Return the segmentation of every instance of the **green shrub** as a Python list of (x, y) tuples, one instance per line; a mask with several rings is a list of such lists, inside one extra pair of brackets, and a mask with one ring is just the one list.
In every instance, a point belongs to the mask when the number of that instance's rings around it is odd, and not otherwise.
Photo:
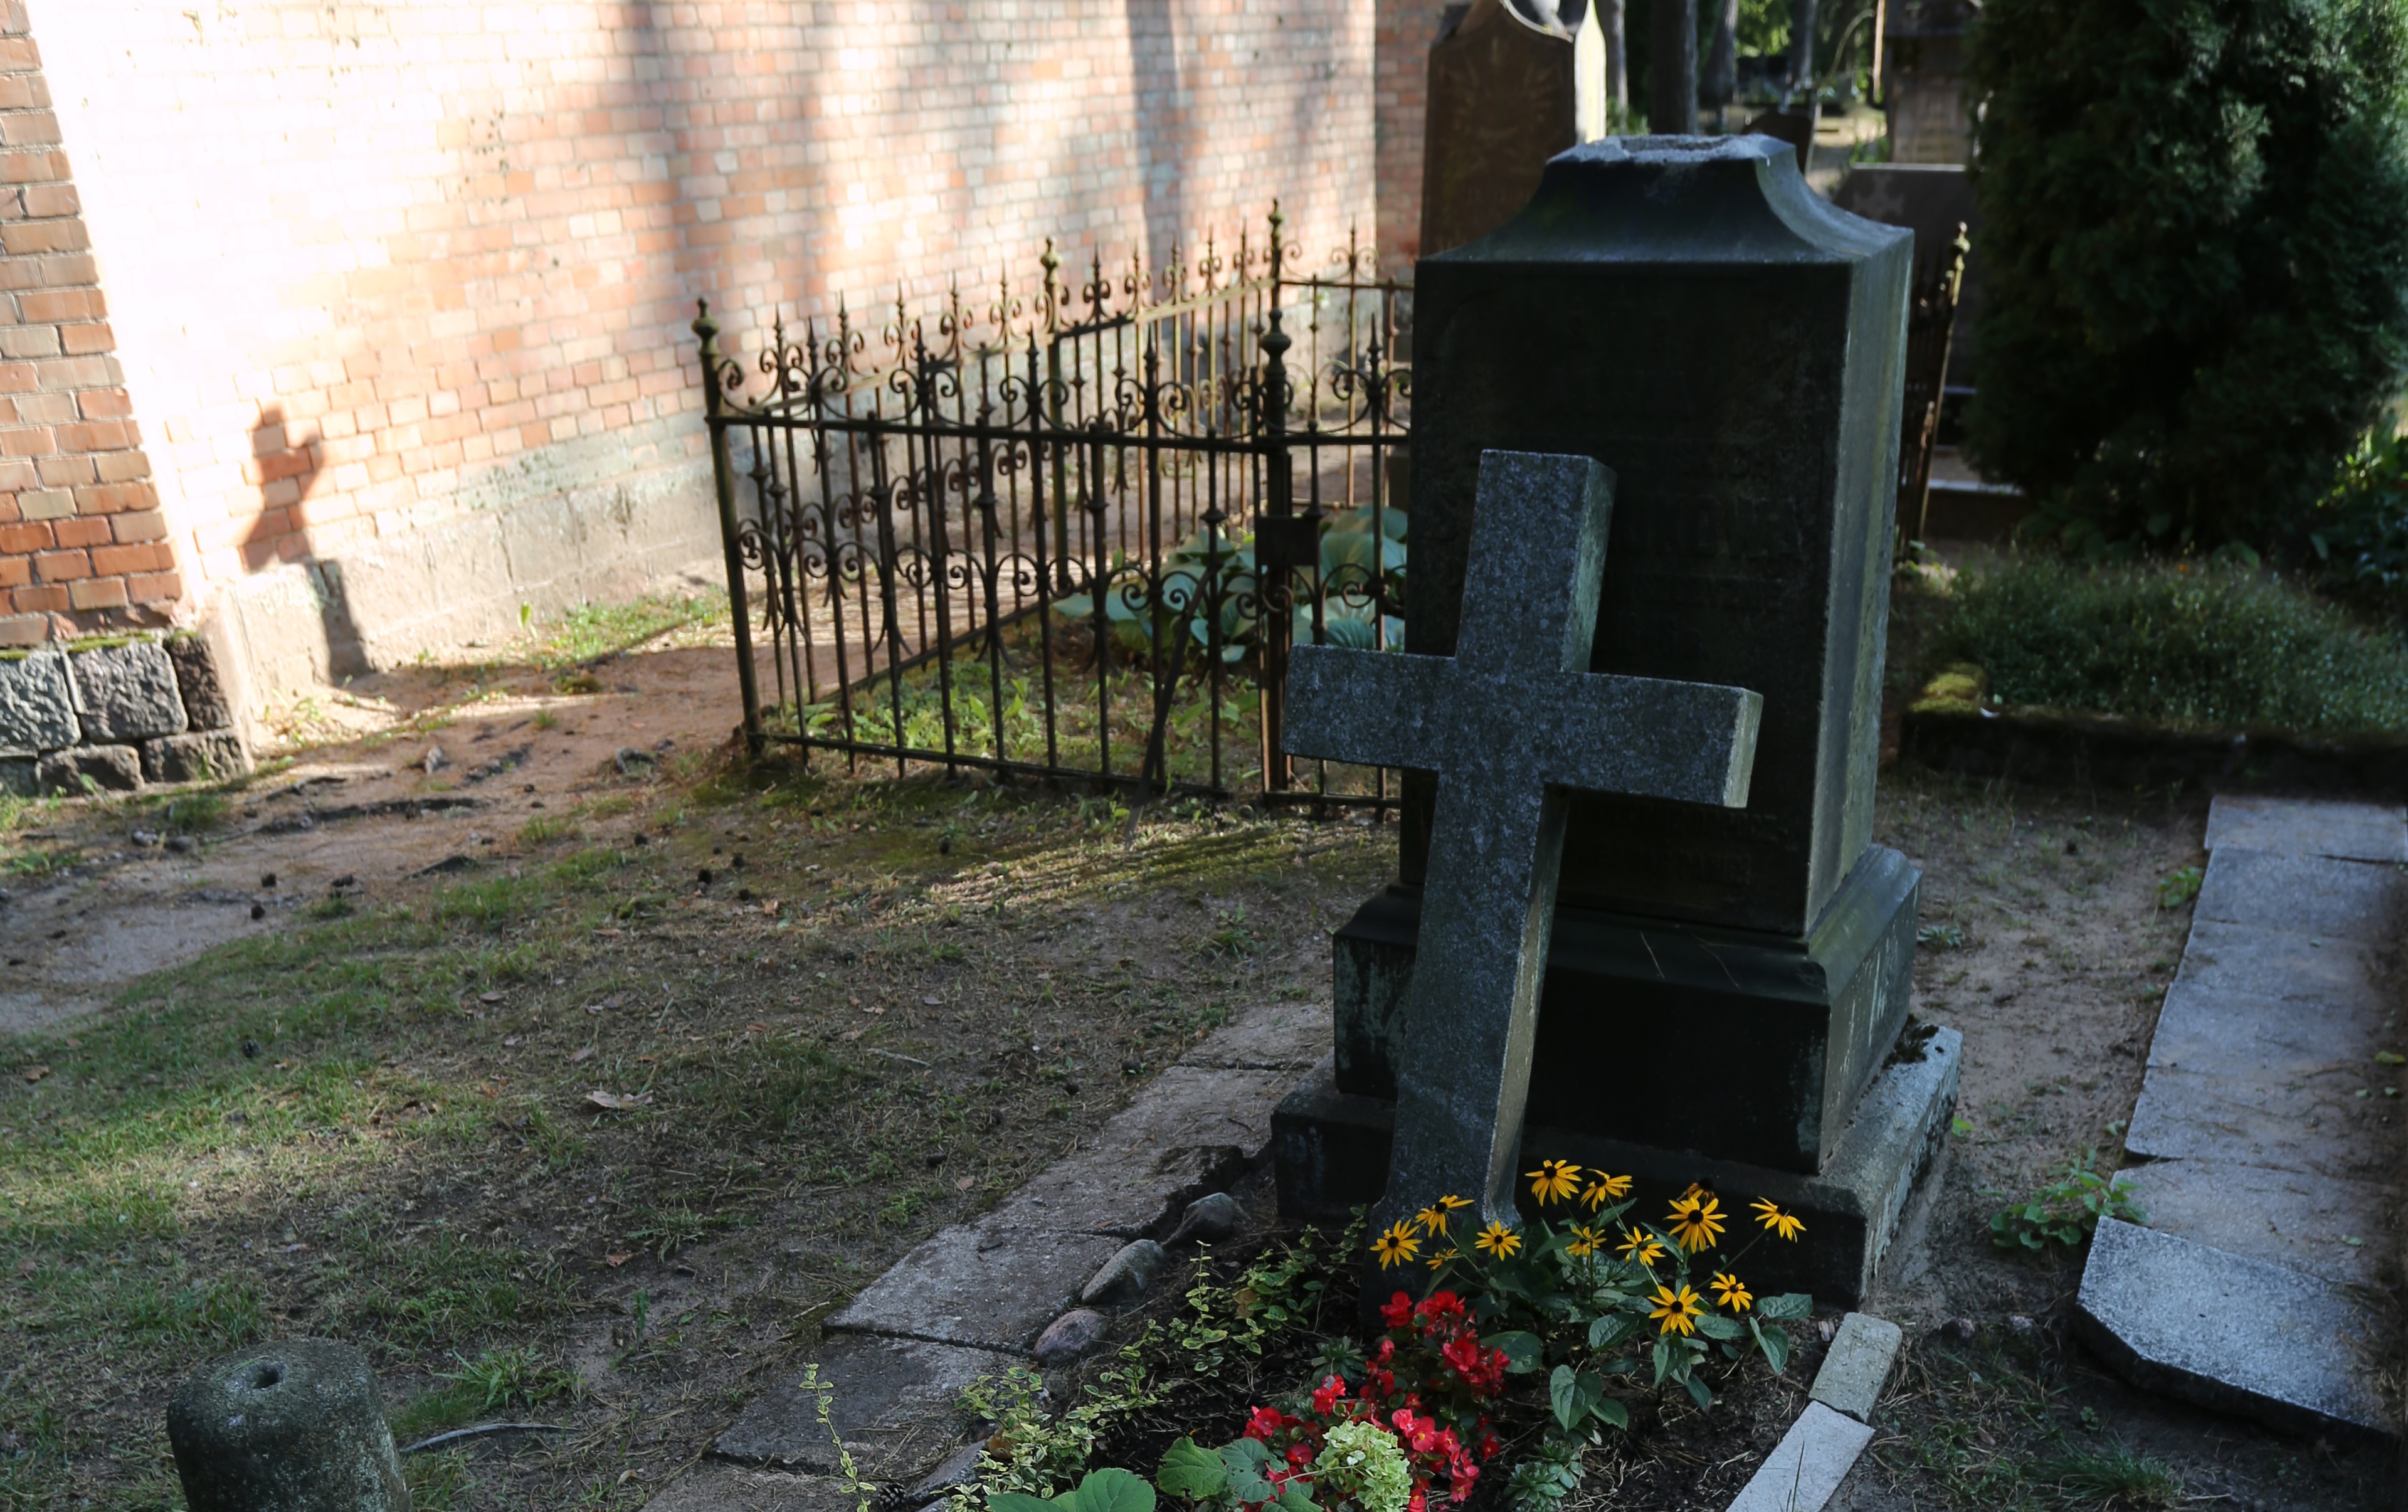
[(1961, 575), (1928, 650), (1935, 662), (1969, 661), (1986, 671), (1990, 692), (2001, 703), (2228, 726), (2338, 732), (2408, 730), (2408, 647), (2368, 631), (2339, 608), (2272, 574), (2238, 567), (2081, 566), (2047, 559), (2016, 559), (1997, 569)]
[(2408, 436), (2378, 439), (2371, 433), (2344, 463), (2338, 483), (2315, 515), (2309, 538), (2314, 552), (2343, 584), (2385, 595), (2408, 589)]
[(2408, 368), (2408, 49), (2400, 8), (2385, 0), (1995, 0), (1981, 7), (1973, 37), (1973, 94), (1983, 99), (1972, 180), (1983, 215), (1979, 390), (1968, 415), (1968, 448), (1988, 473), (2021, 485), (2069, 545), (2238, 543), (2305, 554), (2312, 508)]

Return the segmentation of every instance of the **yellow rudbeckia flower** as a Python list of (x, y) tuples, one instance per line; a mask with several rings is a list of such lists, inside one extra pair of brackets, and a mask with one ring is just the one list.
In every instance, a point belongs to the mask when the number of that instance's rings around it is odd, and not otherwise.
[(1520, 1235), (1500, 1222), (1492, 1221), (1480, 1232), (1475, 1241), (1476, 1247), (1499, 1259), (1510, 1258), (1519, 1252), (1522, 1243)]
[(1632, 1177), (1597, 1171), (1592, 1173), (1592, 1182), (1582, 1195), (1582, 1201), (1593, 1210), (1600, 1208), (1608, 1200), (1618, 1200), (1627, 1196), (1632, 1186)]
[(1750, 1204), (1758, 1221), (1767, 1230), (1776, 1233), (1784, 1240), (1795, 1241), (1805, 1226), (1798, 1217), (1784, 1212), (1771, 1202), (1760, 1199)]
[(1581, 1166), (1559, 1159), (1542, 1160), (1540, 1169), (1525, 1174), (1533, 1180), (1532, 1192), (1543, 1204), (1570, 1197), (1580, 1189)]
[(1703, 1300), (1684, 1282), (1676, 1290), (1667, 1286), (1659, 1286), (1649, 1301), (1655, 1304), (1650, 1319), (1660, 1320), (1659, 1333), (1678, 1332), (1685, 1336), (1693, 1332), (1696, 1319), (1704, 1313)]
[(1401, 1222), (1393, 1224), (1375, 1239), (1372, 1248), (1383, 1270), (1413, 1260), (1418, 1254), (1420, 1242), (1409, 1225)]
[(1585, 1258), (1593, 1255), (1607, 1241), (1592, 1228), (1575, 1224), (1570, 1231), (1572, 1238), (1566, 1247), (1566, 1252), (1573, 1257)]
[(1724, 1223), (1716, 1197), (1693, 1189), (1692, 1194), (1675, 1201), (1671, 1205), (1669, 1220), (1673, 1238), (1686, 1250), (1696, 1252), (1711, 1247), (1718, 1237)]
[(1431, 1270), (1436, 1271), (1444, 1267), (1447, 1263), (1459, 1258), (1459, 1249), (1453, 1246), (1448, 1246), (1434, 1252), (1426, 1263)]
[(1618, 1251), (1629, 1262), (1643, 1266), (1651, 1266), (1663, 1255), (1663, 1248), (1655, 1236), (1635, 1227), (1626, 1229)]
[(1737, 1277), (1726, 1272), (1715, 1272), (1712, 1278), (1711, 1285), (1717, 1294), (1718, 1303), (1736, 1311), (1746, 1311), (1752, 1304), (1753, 1295)]

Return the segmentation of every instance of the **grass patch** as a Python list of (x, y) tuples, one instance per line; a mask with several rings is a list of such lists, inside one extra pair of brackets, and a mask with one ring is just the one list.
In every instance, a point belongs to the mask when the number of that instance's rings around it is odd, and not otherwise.
[[(581, 664), (623, 653), (678, 633), (711, 629), (728, 623), (728, 603), (724, 592), (716, 591), (695, 596), (649, 595), (624, 603), (578, 605), (562, 615), (536, 655), (536, 663), (547, 671), (566, 674)], [(595, 691), (590, 686), (564, 691)]]
[(1944, 599), (1927, 648), (1928, 668), (1963, 660), (1985, 670), (1993, 697), (2006, 704), (2080, 711), (2183, 723), (2333, 732), (2408, 732), (2408, 644), (2371, 630), (2339, 607), (2272, 574), (2239, 567), (2174, 565), (2081, 566), (2046, 558), (2011, 558), (1999, 568), (1963, 573)]

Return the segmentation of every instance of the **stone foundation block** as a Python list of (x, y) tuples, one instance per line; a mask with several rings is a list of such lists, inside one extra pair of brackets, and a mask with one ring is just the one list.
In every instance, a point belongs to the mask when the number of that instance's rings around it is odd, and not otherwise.
[(190, 729), (198, 731), (226, 728), (235, 723), (234, 710), (208, 642), (197, 635), (177, 635), (164, 642)]
[[(1744, 1274), (1760, 1296), (1800, 1289), (1826, 1303), (1857, 1303), (1871, 1287), (1912, 1191), (1944, 1143), (1956, 1102), (1962, 1039), (1956, 1031), (1940, 1028), (1920, 1047), (1880, 1068), (1821, 1174), (1808, 1175), (1537, 1125), (1526, 1128), (1519, 1170), (1552, 1157), (1635, 1177), (1638, 1204), (1656, 1216), (1694, 1181), (1713, 1188), (1738, 1223), (1745, 1221), (1745, 1202), (1763, 1197), (1804, 1217), (1807, 1238), (1794, 1244), (1767, 1240), (1751, 1251)], [(1280, 1107), (1273, 1119), (1273, 1143), (1282, 1216), (1291, 1221), (1342, 1225), (1356, 1207), (1374, 1204), (1386, 1189), (1395, 1103), (1339, 1091), (1331, 1064), (1326, 1061)], [(1523, 1187), (1526, 1217), (1539, 1212)]]
[(38, 758), (31, 756), (0, 756), (0, 793), (22, 797), (35, 796), (37, 792)]
[(165, 649), (156, 642), (143, 641), (75, 652), (66, 658), (77, 693), (83, 740), (94, 744), (134, 742), (183, 732), (188, 727), (173, 665)]
[(100, 790), (131, 792), (142, 786), (141, 758), (136, 747), (125, 745), (89, 745), (70, 748), (41, 758), (36, 770), (36, 786), (42, 793), (81, 797), (86, 791), (85, 779)]
[[(910, 1484), (957, 1449), (969, 1425), (960, 1399), (965, 1387), (1025, 1361), (1022, 1357), (913, 1340), (859, 1335), (830, 1336), (810, 1358), (831, 1387), (831, 1425), (864, 1478), (883, 1484)], [(748, 1404), (711, 1447), (714, 1459), (780, 1470), (835, 1475), (839, 1469), (837, 1444), (818, 1419), (816, 1400), (797, 1385), (804, 1372), (799, 1362)]]
[(145, 742), (140, 748), (142, 774), (148, 782), (170, 784), (210, 780), (236, 776), (249, 768), (240, 738), (231, 729), (221, 729), (158, 738)]
[(64, 657), (55, 652), (37, 651), (27, 655), (0, 657), (0, 749), (28, 754), (54, 750), (77, 743), (79, 730)]

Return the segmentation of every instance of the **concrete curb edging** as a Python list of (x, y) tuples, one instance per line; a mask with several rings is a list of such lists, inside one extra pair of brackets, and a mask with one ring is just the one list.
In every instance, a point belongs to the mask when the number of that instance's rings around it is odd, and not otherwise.
[(1729, 1512), (1822, 1512), (1875, 1434), (1868, 1421), (1899, 1347), (1902, 1334), (1897, 1325), (1863, 1313), (1846, 1314), (1811, 1388), (1808, 1405), (1730, 1505)]

